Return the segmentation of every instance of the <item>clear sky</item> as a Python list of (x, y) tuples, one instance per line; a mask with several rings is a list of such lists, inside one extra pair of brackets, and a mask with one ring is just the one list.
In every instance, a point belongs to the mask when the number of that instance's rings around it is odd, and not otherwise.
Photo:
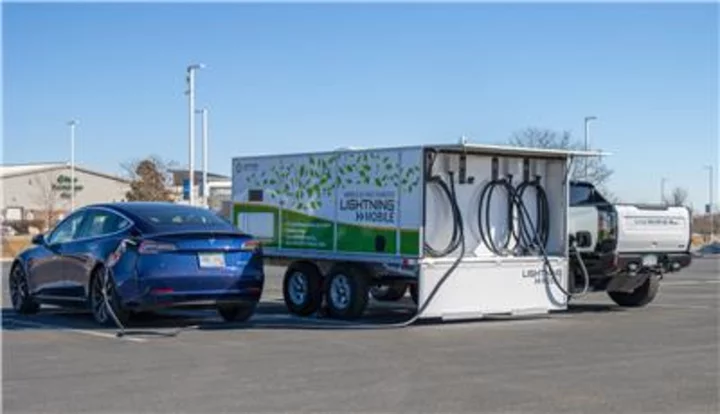
[(591, 143), (613, 153), (606, 161), (615, 171), (609, 186), (624, 201), (659, 201), (661, 177), (667, 177), (666, 189), (679, 185), (688, 189), (693, 205), (700, 210), (708, 198), (708, 171), (703, 167), (718, 160), (718, 6), (714, 4), (482, 4), (433, 5), (425, 4), (173, 4), (3, 4), (4, 163), (69, 160), (69, 131), (65, 121), (78, 118), (76, 162), (108, 172), (120, 172), (119, 163), (152, 154), (187, 165), (188, 154), (185, 67), (197, 61), (208, 66), (197, 75), (197, 105), (209, 107), (210, 170), (230, 174), (230, 157), (247, 154), (335, 149), (342, 146), (374, 146), (456, 142), (463, 133), (473, 142), (504, 142), (514, 131), (530, 126), (570, 131), (582, 141), (585, 115), (599, 117), (591, 126)]

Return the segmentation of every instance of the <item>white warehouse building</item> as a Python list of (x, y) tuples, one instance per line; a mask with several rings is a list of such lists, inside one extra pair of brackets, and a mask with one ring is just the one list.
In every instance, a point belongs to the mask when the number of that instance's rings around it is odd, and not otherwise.
[[(0, 166), (0, 184), (2, 188), (2, 198), (0, 202), (0, 218), (4, 221), (49, 219), (52, 221), (65, 215), (71, 208), (71, 169), (69, 163), (57, 162), (53, 163), (21, 164)], [(75, 165), (75, 208), (94, 203), (124, 201), (131, 182), (124, 178), (92, 170)]]

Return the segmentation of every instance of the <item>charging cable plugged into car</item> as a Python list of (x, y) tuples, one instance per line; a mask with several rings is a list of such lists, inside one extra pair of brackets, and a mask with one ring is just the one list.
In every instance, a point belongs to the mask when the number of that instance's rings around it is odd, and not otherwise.
[(108, 291), (114, 284), (111, 273), (113, 267), (120, 262), (128, 250), (128, 246), (135, 247), (139, 247), (137, 241), (127, 238), (121, 240), (116, 249), (110, 253), (103, 266), (103, 281), (101, 291), (105, 308), (117, 327), (116, 337), (123, 337), (130, 334), (139, 335), (156, 335), (170, 337), (174, 337), (183, 331), (198, 328), (198, 325), (179, 328), (171, 332), (148, 331), (144, 330), (128, 331), (122, 323), (116, 313), (113, 304), (112, 294)]

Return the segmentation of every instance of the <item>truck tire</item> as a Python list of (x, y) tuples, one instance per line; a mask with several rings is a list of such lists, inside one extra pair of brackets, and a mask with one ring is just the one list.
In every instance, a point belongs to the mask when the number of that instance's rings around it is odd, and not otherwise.
[(381, 301), (397, 301), (403, 298), (406, 292), (407, 288), (407, 284), (403, 282), (395, 282), (385, 285), (378, 285), (374, 286), (370, 289), (370, 293), (372, 297), (376, 300)]
[(367, 305), (369, 289), (368, 284), (369, 277), (360, 267), (343, 264), (334, 266), (328, 274), (326, 288), (326, 302), (329, 315), (334, 318), (351, 320), (360, 317), (363, 313)]
[(652, 275), (647, 278), (645, 282), (631, 292), (610, 291), (608, 294), (613, 301), (620, 306), (627, 307), (643, 307), (653, 301), (658, 291), (660, 279), (657, 275)]
[(320, 308), (322, 301), (322, 274), (316, 266), (308, 262), (293, 262), (287, 269), (284, 276), (283, 285), (283, 298), (289, 313), (301, 316), (307, 316), (313, 314)]

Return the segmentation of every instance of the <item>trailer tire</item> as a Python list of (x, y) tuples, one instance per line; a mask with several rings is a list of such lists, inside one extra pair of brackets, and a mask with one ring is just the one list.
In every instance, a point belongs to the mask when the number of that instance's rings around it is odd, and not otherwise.
[(407, 284), (403, 282), (393, 282), (386, 285), (376, 285), (371, 288), (370, 291), (371, 296), (376, 300), (389, 302), (393, 301), (397, 301), (403, 298), (407, 290)]
[(308, 316), (316, 312), (320, 307), (322, 303), (322, 275), (319, 269), (314, 264), (307, 262), (293, 262), (287, 269), (284, 276), (283, 285), (283, 297), (287, 308), (290, 313), (301, 316)]
[(608, 294), (613, 301), (620, 306), (625, 307), (642, 307), (647, 305), (654, 300), (658, 292), (660, 282), (660, 278), (656, 275), (650, 275), (641, 285), (631, 292), (609, 291)]
[(369, 276), (360, 267), (351, 265), (341, 264), (333, 267), (327, 276), (326, 293), (326, 301), (329, 315), (334, 318), (347, 320), (356, 319), (362, 315), (367, 305), (369, 290), (368, 282)]

